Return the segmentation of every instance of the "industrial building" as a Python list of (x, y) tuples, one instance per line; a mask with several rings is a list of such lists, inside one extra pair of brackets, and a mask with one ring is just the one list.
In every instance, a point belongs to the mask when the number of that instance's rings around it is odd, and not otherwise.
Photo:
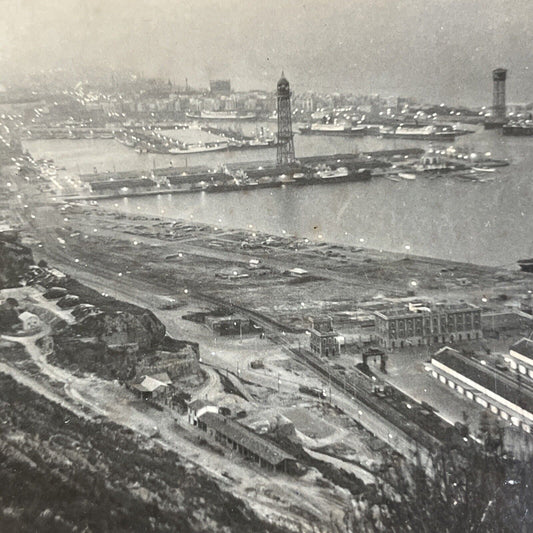
[(313, 353), (320, 356), (329, 357), (340, 355), (341, 338), (338, 333), (333, 330), (332, 319), (329, 317), (310, 317), (311, 327), (309, 330), (310, 334), (310, 348)]
[(147, 375), (142, 376), (139, 380), (131, 382), (129, 386), (141, 399), (148, 400), (156, 400), (165, 403), (167, 402), (170, 389), (169, 386), (173, 384), (167, 373), (161, 373), (149, 376)]
[(220, 414), (210, 412), (206, 412), (198, 418), (198, 427), (220, 443), (226, 445), (245, 457), (257, 463), (262, 467), (272, 470), (287, 472), (296, 464), (295, 458), (283, 451), (281, 448), (248, 430), (236, 422)]
[(213, 330), (213, 333), (219, 336), (225, 336), (255, 334), (260, 334), (263, 330), (262, 326), (257, 326), (254, 322), (245, 316), (235, 315), (231, 315), (223, 317), (213, 316), (207, 316), (205, 319), (205, 323), (209, 329)]
[(188, 423), (194, 426), (198, 426), (198, 421), (201, 416), (208, 412), (213, 413), (219, 413), (218, 407), (207, 401), (201, 399), (197, 399), (192, 401), (187, 404), (188, 418)]
[(127, 179), (90, 182), (90, 186), (92, 193), (109, 194), (117, 193), (126, 195), (128, 193), (150, 190), (156, 187), (156, 183), (152, 180), (148, 178), (131, 178)]
[(431, 365), (427, 367), (433, 377), (456, 392), (477, 403), (502, 419), (522, 428), (525, 432), (530, 433), (533, 426), (533, 388), (525, 387), (524, 384), (509, 377), (494, 371), (481, 363), (463, 356), (457, 351), (449, 347), (444, 347), (432, 356)]
[(505, 357), (506, 362), (508, 363), (511, 369), (516, 370), (521, 374), (530, 378), (533, 379), (533, 340), (526, 338), (522, 338), (510, 347), (509, 355)]
[(451, 344), (458, 342), (482, 339), (481, 318), (481, 312), (479, 308), (471, 304), (465, 303), (454, 304), (418, 305), (411, 304), (406, 307), (374, 312), (376, 318), (375, 329), (377, 339), (380, 346), (389, 349), (402, 348), (408, 346), (417, 346), (439, 344)]

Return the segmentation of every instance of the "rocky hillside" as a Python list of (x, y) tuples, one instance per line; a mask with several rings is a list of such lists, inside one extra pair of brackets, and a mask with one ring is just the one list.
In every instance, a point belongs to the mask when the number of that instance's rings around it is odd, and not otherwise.
[(0, 289), (15, 287), (20, 285), (20, 280), (27, 272), (28, 268), (33, 262), (33, 258), (31, 249), (25, 246), (21, 245), (16, 237), (11, 237), (7, 238), (4, 234), (0, 234)]
[(0, 433), (0, 531), (21, 533), (50, 532), (58, 533), (85, 532), (104, 533), (133, 532), (250, 532), (281, 533), (278, 528), (260, 520), (243, 502), (220, 488), (218, 484), (197, 468), (185, 465), (176, 453), (165, 450), (148, 439), (137, 436), (130, 431), (111, 423), (98, 424), (83, 420), (0, 373), (0, 418), (2, 422)]

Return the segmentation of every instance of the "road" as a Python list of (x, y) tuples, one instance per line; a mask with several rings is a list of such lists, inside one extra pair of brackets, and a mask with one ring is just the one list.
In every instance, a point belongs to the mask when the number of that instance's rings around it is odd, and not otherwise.
[[(114, 293), (121, 299), (132, 301), (132, 297), (144, 307), (153, 308), (153, 302), (147, 301), (147, 295), (152, 294), (156, 291), (165, 290), (163, 284), (159, 284), (157, 278), (150, 283), (130, 279), (126, 276), (119, 277), (115, 274), (100, 267), (95, 262), (85, 265), (82, 270), (65, 247), (59, 245), (54, 235), (47, 233), (41, 233), (41, 240), (46, 244), (41, 250), (49, 261), (81, 281), (100, 290), (105, 287), (106, 292)], [(374, 414), (374, 416), (365, 416), (366, 423), (365, 427), (388, 443), (395, 446), (399, 452), (409, 457), (419, 451), (419, 446), (407, 437), (400, 424), (393, 425), (389, 423), (385, 423), (381, 416)], [(186, 252), (200, 254), (204, 257), (245, 262), (249, 262), (249, 256), (226, 251), (201, 248), (180, 242), (179, 247)], [(264, 326), (267, 331), (274, 329), (278, 335), (281, 327), (266, 316), (262, 322), (255, 312), (250, 311), (241, 307), (241, 311), (251, 313), (255, 321)], [(355, 403), (349, 397), (341, 402), (346, 406), (345, 410), (353, 416), (355, 420), (362, 417), (359, 412), (361, 406), (357, 405), (356, 409), (348, 409), (349, 402)], [(273, 260), (269, 264), (267, 258), (267, 264), (279, 269), (285, 270), (295, 265)], [(161, 244), (160, 239), (148, 238), (149, 242)], [(349, 278), (341, 277), (339, 281), (350, 282)], [(116, 236), (116, 230), (109, 234)], [(205, 295), (209, 300), (213, 301), (212, 297)], [(255, 377), (251, 375), (252, 381)], [(143, 241), (148, 240), (143, 237)], [(430, 445), (427, 450), (431, 449)]]
[[(123, 276), (119, 277), (93, 263), (81, 269), (75, 261), (62, 246), (60, 246), (54, 236), (49, 234), (40, 236), (45, 244), (43, 254), (50, 262), (65, 272), (94, 288), (105, 291), (120, 298), (143, 306), (152, 309), (157, 315), (158, 311), (154, 309), (149, 296), (160, 290), (159, 287), (154, 287), (156, 280), (152, 283), (143, 282)], [(382, 417), (369, 411), (368, 407), (358, 403), (347, 396), (342, 397), (343, 391), (337, 389), (336, 404), (379, 438), (393, 446), (400, 453), (411, 459), (418, 453), (422, 453), (419, 446), (398, 427), (385, 421)], [(273, 326), (269, 321), (260, 322), (254, 314), (254, 319), (266, 328), (271, 330)], [(358, 414), (364, 407), (363, 415)], [(278, 328), (276, 337), (281, 333)], [(208, 346), (208, 353), (212, 353)]]

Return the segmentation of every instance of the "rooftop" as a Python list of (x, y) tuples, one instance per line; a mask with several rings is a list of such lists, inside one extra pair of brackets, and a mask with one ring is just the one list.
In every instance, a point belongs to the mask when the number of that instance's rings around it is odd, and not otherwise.
[(512, 345), (510, 349), (521, 354), (522, 355), (527, 357), (533, 360), (533, 340), (524, 337), (514, 344)]
[(435, 360), (465, 377), (514, 404), (533, 414), (533, 394), (529, 388), (512, 380), (507, 377), (502, 377), (493, 371), (482, 366), (462, 356), (455, 350), (445, 347), (434, 354), (432, 361)]
[(239, 444), (272, 465), (277, 465), (286, 460), (295, 460), (295, 458), (286, 453), (275, 445), (249, 431), (239, 424), (221, 415), (213, 413), (205, 413), (199, 419), (210, 428), (214, 429), (226, 437)]
[(392, 308), (380, 311), (375, 311), (374, 314), (382, 318), (407, 317), (418, 315), (448, 312), (446, 313), (455, 312), (459, 312), (479, 310), (478, 306), (468, 303), (459, 303), (455, 304), (435, 304), (422, 307), (416, 309), (413, 307), (400, 307)]
[[(166, 388), (170, 384), (155, 378), (156, 377), (145, 376), (140, 383), (134, 384), (133, 383), (132, 387), (140, 392), (153, 392), (159, 388), (162, 387)], [(167, 374), (165, 373), (167, 379), (170, 383), (170, 381)]]
[(213, 406), (213, 403), (200, 399), (195, 399), (197, 400), (193, 400), (188, 403), (188, 407), (193, 410), (198, 410), (204, 407), (211, 406)]
[(127, 179), (108, 181), (102, 181), (92, 182), (90, 185), (92, 190), (95, 191), (111, 189), (115, 190), (123, 188), (148, 187), (153, 187), (157, 184), (153, 180), (146, 178), (130, 178), (132, 179)]

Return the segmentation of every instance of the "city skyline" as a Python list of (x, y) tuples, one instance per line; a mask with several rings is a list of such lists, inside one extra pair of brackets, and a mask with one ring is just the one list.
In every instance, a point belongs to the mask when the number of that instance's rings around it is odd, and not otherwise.
[(533, 59), (531, 50), (517, 48), (515, 35), (522, 35), (526, 41), (533, 31), (528, 26), (533, 7), (521, 0), (505, 3), (458, 0), (421, 2), (414, 0), (404, 2), (364, 0), (353, 5), (339, 0), (327, 3), (316, 0), (285, 3), (277, 1), (264, 5), (257, 2), (238, 3), (232, 0), (216, 3), (160, 0), (129, 2), (117, 0), (108, 5), (100, 0), (54, 0), (43, 5), (31, 0), (23, 3), (6, 3), (2, 32), (3, 38), (0, 74), (5, 81), (32, 72), (56, 68), (82, 73), (92, 68), (131, 69), (151, 77), (169, 78), (175, 83), (205, 86), (212, 78), (231, 78), (235, 90), (272, 89), (283, 67), (295, 92), (305, 90), (392, 94), (410, 96), (426, 101), (471, 105), (489, 104), (491, 99), (491, 69), (502, 66), (509, 70), (508, 102), (528, 101), (533, 75), (529, 68)]

